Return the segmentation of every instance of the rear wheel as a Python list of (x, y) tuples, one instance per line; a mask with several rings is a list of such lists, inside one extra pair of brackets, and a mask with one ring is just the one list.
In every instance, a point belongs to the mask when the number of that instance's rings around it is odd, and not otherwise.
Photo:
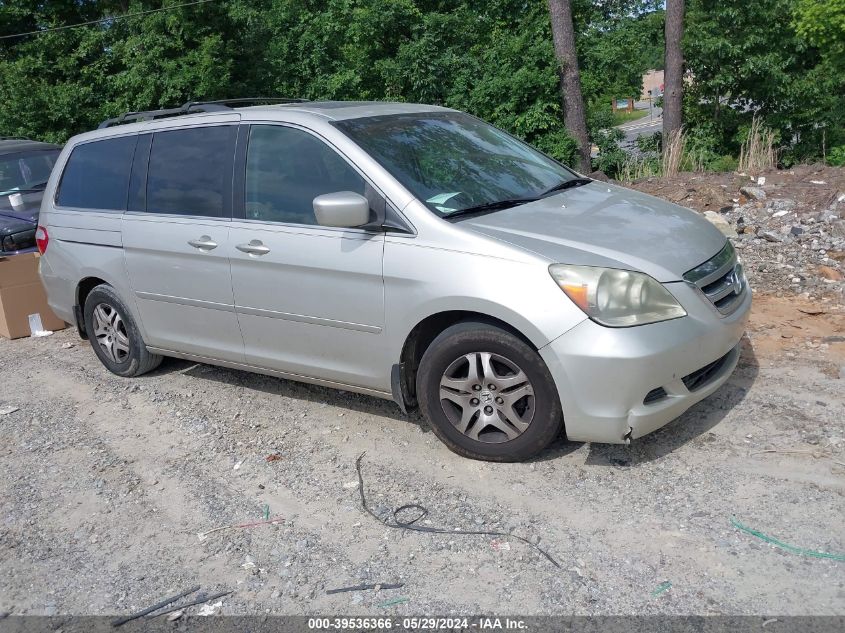
[(113, 373), (126, 377), (134, 377), (150, 371), (160, 365), (162, 357), (148, 352), (137, 327), (125, 305), (111, 286), (103, 284), (96, 287), (87, 296), (83, 312), (86, 332), (96, 355), (107, 369)]
[(518, 337), (498, 327), (478, 322), (464, 322), (448, 328), (434, 340), (423, 355), (417, 376), (417, 391), (420, 407), (436, 435), (453, 451), (467, 457), (492, 461), (520, 461), (538, 454), (560, 433), (562, 426), (562, 413), (556, 388), (547, 368), (537, 352)]

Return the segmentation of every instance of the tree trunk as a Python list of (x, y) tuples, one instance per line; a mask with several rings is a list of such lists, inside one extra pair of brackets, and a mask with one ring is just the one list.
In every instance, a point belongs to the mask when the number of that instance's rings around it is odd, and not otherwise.
[(682, 104), (684, 63), (681, 43), (683, 32), (684, 6), (684, 0), (667, 0), (665, 18), (665, 60), (664, 91), (663, 126), (664, 148), (669, 146), (672, 138), (680, 131), (682, 124)]
[(560, 87), (564, 112), (564, 123), (568, 131), (578, 144), (578, 169), (584, 174), (589, 174), (592, 170), (590, 155), (591, 144), (588, 137), (585, 112), (575, 45), (575, 37), (570, 0), (548, 0), (555, 54), (559, 65)]

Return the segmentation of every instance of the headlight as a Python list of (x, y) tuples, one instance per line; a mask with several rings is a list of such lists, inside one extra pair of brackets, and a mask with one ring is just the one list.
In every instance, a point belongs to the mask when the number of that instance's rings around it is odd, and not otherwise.
[(549, 267), (549, 272), (568, 297), (594, 321), (609, 327), (624, 327), (647, 324), (686, 316), (686, 312), (668, 290), (661, 284), (646, 274), (623, 270), (595, 267), (554, 264)]

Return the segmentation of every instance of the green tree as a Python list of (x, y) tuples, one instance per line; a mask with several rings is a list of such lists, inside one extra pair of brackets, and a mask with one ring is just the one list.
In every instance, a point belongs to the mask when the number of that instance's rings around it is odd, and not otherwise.
[(845, 0), (797, 0), (793, 12), (794, 17), (793, 22), (797, 35), (810, 45), (816, 47), (827, 63), (841, 71), (845, 70)]
[(827, 9), (841, 4), (841, 0), (823, 3), (831, 25), (801, 26), (801, 15), (816, 16), (814, 12), (802, 13), (802, 5), (818, 4), (792, 0), (690, 0), (684, 43), (686, 61), (694, 76), (685, 103), (685, 116), (690, 130), (696, 132), (701, 143), (714, 152), (735, 154), (753, 115), (762, 117), (766, 126), (775, 130), (782, 147), (782, 157), (785, 162), (813, 159), (822, 155), (824, 147), (845, 142), (845, 74), (841, 70), (841, 56), (836, 55), (838, 10), (827, 13)]
[[(230, 89), (237, 34), (232, 27), (223, 4), (210, 3), (201, 7), (184, 7), (127, 19), (0, 40), (0, 115), (0, 133), (63, 142), (71, 135), (96, 126), (103, 119), (121, 112), (154, 108), (181, 103), (190, 99), (224, 97)], [(161, 5), (153, 2), (98, 2), (82, 0), (63, 0), (46, 3), (35, 0), (12, 0), (5, 3), (0, 14), (0, 35), (47, 29), (157, 8)]]
[[(173, 106), (190, 100), (245, 96), (285, 96), (318, 99), (380, 99), (434, 103), (469, 111), (524, 139), (557, 158), (574, 165), (576, 145), (565, 129), (547, 3), (541, 0), (226, 0), (176, 8), (183, 0), (0, 0), (0, 35), (45, 29), (165, 7), (166, 11), (0, 41), (0, 132), (61, 142), (121, 112)], [(660, 0), (571, 0), (584, 96), (593, 143), (607, 122), (611, 95), (639, 93), (641, 73), (662, 56), (662, 13)]]

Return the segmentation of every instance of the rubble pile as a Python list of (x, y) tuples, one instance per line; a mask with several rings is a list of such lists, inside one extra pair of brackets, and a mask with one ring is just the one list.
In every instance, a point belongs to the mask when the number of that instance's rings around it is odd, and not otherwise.
[(840, 302), (845, 301), (845, 169), (820, 166), (805, 166), (792, 170), (780, 170), (752, 176), (741, 174), (680, 174), (670, 179), (650, 178), (630, 184), (632, 188), (665, 198), (698, 211), (731, 238), (742, 258), (750, 281), (755, 290), (783, 296), (802, 295), (810, 299)]

